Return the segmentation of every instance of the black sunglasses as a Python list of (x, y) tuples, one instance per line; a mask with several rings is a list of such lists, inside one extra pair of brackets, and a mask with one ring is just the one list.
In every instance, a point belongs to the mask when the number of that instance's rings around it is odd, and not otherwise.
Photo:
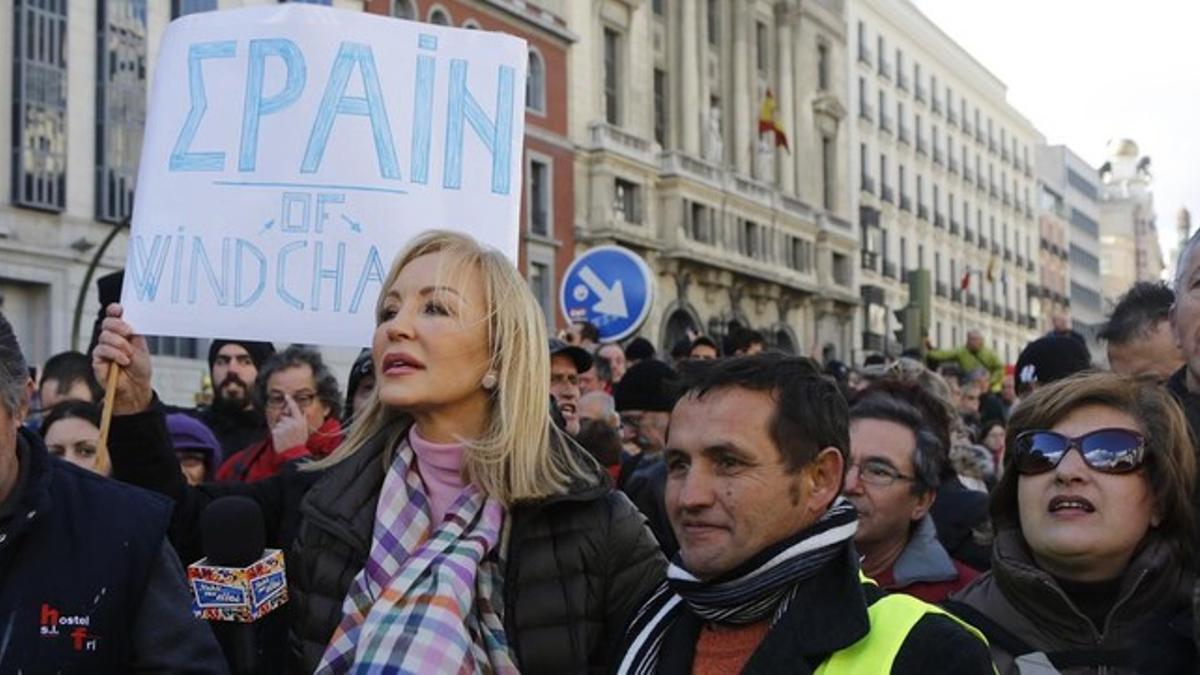
[(1146, 457), (1144, 437), (1138, 432), (1121, 428), (1106, 428), (1093, 431), (1078, 437), (1072, 438), (1056, 432), (1045, 430), (1032, 430), (1023, 432), (1016, 437), (1014, 463), (1018, 472), (1025, 475), (1033, 475), (1047, 472), (1057, 467), (1068, 451), (1073, 448), (1079, 452), (1088, 467), (1099, 472), (1111, 474), (1123, 474), (1137, 470), (1144, 462)]

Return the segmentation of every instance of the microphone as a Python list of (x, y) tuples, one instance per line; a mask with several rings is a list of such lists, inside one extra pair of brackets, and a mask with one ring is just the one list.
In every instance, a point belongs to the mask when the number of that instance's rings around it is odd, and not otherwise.
[(235, 675), (254, 673), (259, 669), (259, 652), (255, 622), (288, 601), (283, 553), (277, 549), (265, 549), (265, 527), (262, 511), (254, 500), (240, 496), (229, 496), (214, 500), (205, 509), (200, 518), (201, 543), (205, 557), (188, 566), (188, 579), (192, 590), (194, 615), (209, 622)]

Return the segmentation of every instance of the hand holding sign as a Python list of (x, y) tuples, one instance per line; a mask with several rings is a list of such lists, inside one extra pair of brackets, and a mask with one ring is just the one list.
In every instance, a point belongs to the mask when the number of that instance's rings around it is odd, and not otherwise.
[(434, 228), (464, 231), (517, 260), (526, 44), (513, 36), (414, 23), (352, 12), (292, 3), (189, 15), (172, 23), (164, 35), (152, 86), (122, 301), (131, 320), (147, 333), (170, 335), (234, 334), (249, 339), (360, 345), (370, 340), (374, 302), (392, 256), (416, 233)]

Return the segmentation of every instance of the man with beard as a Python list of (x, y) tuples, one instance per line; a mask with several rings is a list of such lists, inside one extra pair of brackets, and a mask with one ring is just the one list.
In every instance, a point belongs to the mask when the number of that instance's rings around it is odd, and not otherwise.
[(263, 412), (255, 409), (252, 402), (251, 391), (258, 374), (258, 369), (266, 359), (276, 352), (271, 343), (242, 340), (214, 340), (209, 350), (208, 359), (213, 385), (213, 402), (209, 407), (200, 411), (198, 416), (215, 434), (221, 445), (223, 457), (228, 457), (252, 444), (264, 440), (268, 431)]

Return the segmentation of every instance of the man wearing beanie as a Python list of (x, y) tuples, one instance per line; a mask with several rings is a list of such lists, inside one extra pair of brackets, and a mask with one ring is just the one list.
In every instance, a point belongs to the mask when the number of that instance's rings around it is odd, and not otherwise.
[(251, 392), (261, 364), (276, 351), (272, 344), (264, 342), (220, 339), (212, 342), (207, 356), (213, 387), (213, 403), (199, 412), (199, 418), (213, 431), (221, 445), (222, 457), (217, 457), (217, 463), (250, 445), (264, 440), (268, 431), (263, 412), (255, 409), (252, 402)]
[(210, 627), (193, 616), (183, 568), (166, 535), (171, 517), (171, 503), (159, 495), (93, 474), (50, 455), (39, 436), (21, 427), (33, 391), (26, 364), (11, 326), (0, 313), (0, 580), (0, 601), (6, 627), (0, 654), (0, 673), (37, 672), (226, 672), (226, 667)]
[(667, 472), (661, 453), (666, 444), (666, 433), (675, 399), (674, 389), (679, 378), (674, 369), (660, 361), (652, 359), (640, 362), (629, 368), (623, 378), (614, 388), (615, 407), (620, 416), (622, 439), (628, 457), (622, 464), (618, 485), (645, 516), (665, 555), (669, 558), (679, 549), (666, 513), (664, 500)]
[(1064, 335), (1051, 334), (1030, 342), (1020, 353), (1015, 369), (1017, 394), (1023, 397), (1037, 388), (1091, 368), (1091, 358), (1088, 349), (1082, 342)]

